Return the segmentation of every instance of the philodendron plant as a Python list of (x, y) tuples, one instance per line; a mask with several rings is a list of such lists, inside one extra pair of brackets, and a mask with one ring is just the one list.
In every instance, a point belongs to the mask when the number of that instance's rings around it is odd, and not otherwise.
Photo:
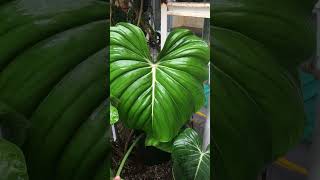
[(215, 118), (212, 123), (213, 149), (215, 154), (213, 178), (225, 180), (256, 180), (258, 175), (269, 163), (286, 154), (288, 150), (296, 145), (301, 139), (304, 127), (305, 117), (297, 69), (298, 65), (310, 57), (314, 50), (315, 35), (311, 21), (311, 8), (314, 4), (313, 0), (307, 1), (291, 0), (267, 1), (251, 0), (216, 0), (212, 7), (211, 26), (211, 58), (213, 62), (211, 70), (214, 83), (211, 88), (212, 98), (211, 104), (213, 104), (211, 114)]
[(146, 136), (145, 141), (145, 146), (154, 146), (168, 152), (172, 152), (172, 144), (184, 125), (187, 123), (193, 113), (199, 109), (204, 103), (204, 95), (202, 83), (208, 78), (208, 64), (210, 56), (208, 45), (190, 31), (185, 29), (177, 29), (170, 33), (167, 38), (164, 47), (156, 58), (152, 58), (144, 33), (137, 26), (127, 23), (119, 23), (115, 26), (110, 28), (110, 82), (111, 92), (115, 98), (118, 98), (120, 102), (117, 107), (119, 112), (119, 117), (126, 127), (138, 130), (143, 130)]
[(174, 178), (178, 180), (181, 179), (204, 180), (209, 179), (210, 171), (210, 150), (209, 146), (204, 150), (202, 150), (202, 140), (195, 130), (188, 128), (181, 132), (175, 140), (173, 146), (172, 154), (173, 162), (173, 172)]

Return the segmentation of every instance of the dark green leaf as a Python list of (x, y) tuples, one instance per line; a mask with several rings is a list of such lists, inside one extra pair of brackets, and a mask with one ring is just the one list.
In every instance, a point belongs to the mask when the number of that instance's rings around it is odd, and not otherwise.
[(28, 180), (27, 168), (26, 165), (23, 153), (22, 152), (17, 146), (1, 138), (0, 141), (0, 176), (1, 180)]
[(174, 143), (172, 152), (173, 164), (173, 169), (174, 175), (176, 180), (210, 180), (210, 149), (206, 150), (202, 150), (202, 140), (196, 132), (192, 128), (187, 128), (178, 136)]
[(312, 12), (313, 0), (299, 1), (301, 0), (269, 0), (265, 1), (261, 0), (215, 0), (211, 13), (212, 15), (211, 21), (214, 25), (239, 32), (251, 38), (260, 42), (275, 55), (280, 58), (276, 60), (286, 67), (295, 67), (312, 56), (315, 50), (316, 40), (315, 28), (312, 24), (311, 19)]
[(276, 158), (283, 155), (291, 148), (299, 142), (303, 131), (304, 121), (304, 111), (302, 101), (299, 90), (295, 83), (285, 70), (280, 65), (276, 63), (276, 59), (259, 43), (237, 32), (217, 27), (213, 27), (211, 31), (214, 35), (212, 39), (212, 52), (211, 56), (214, 62), (212, 69), (213, 78), (212, 89), (212, 110), (213, 117), (212, 128), (214, 145), (217, 151), (217, 158), (214, 165), (215, 170), (214, 175), (215, 179), (238, 180), (255, 180), (258, 174), (267, 163), (271, 162)]

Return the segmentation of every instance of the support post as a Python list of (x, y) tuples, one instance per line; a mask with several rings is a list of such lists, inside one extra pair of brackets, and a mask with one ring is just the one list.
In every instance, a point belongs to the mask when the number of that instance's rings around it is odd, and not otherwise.
[(161, 6), (161, 49), (163, 48), (167, 35), (167, 30), (168, 32), (167, 25), (167, 5), (164, 3), (162, 3)]

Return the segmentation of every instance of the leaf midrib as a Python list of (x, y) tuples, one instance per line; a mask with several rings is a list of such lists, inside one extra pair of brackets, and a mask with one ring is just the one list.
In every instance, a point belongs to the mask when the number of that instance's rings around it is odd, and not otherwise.
[(156, 83), (155, 85), (156, 81), (156, 74), (157, 64), (150, 63), (152, 76), (152, 96), (151, 109), (152, 113), (151, 111), (151, 121), (153, 125), (154, 110), (154, 106), (155, 94)]

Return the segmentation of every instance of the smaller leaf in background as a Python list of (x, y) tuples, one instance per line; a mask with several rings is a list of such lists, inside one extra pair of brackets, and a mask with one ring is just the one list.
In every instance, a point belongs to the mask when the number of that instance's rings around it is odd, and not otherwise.
[(153, 146), (163, 151), (170, 153), (172, 153), (173, 143), (174, 143), (176, 139), (179, 135), (181, 133), (185, 130), (185, 127), (184, 127), (180, 129), (178, 135), (171, 140), (172, 141), (166, 142), (160, 142), (152, 138), (148, 137), (146, 138), (145, 145), (148, 146)]
[(202, 150), (202, 141), (200, 137), (197, 132), (190, 128), (187, 128), (178, 136), (173, 145), (172, 153), (173, 165), (173, 173), (176, 180), (210, 180), (210, 152), (209, 145), (207, 150)]
[(111, 104), (117, 108), (119, 106), (120, 100), (114, 96), (113, 95), (112, 93), (110, 96), (110, 100)]
[(110, 105), (110, 124), (112, 125), (116, 123), (119, 119), (119, 117), (118, 110), (112, 105)]
[(3, 180), (28, 180), (27, 168), (26, 165), (25, 161), (24, 156), (21, 150), (14, 144), (1, 138), (0, 141), (0, 172), (1, 176), (0, 179)]
[(166, 142), (160, 142), (152, 138), (148, 138), (150, 139), (146, 138), (149, 140), (145, 142), (145, 145), (148, 146), (153, 146), (163, 151), (170, 153), (172, 152), (172, 147), (174, 139), (172, 141)]

